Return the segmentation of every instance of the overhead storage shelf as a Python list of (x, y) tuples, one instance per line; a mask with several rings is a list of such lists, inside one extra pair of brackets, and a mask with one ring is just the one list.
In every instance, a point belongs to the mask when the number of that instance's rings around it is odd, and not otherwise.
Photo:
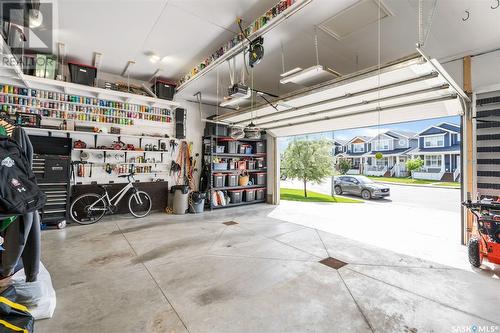
[(462, 114), (461, 98), (467, 98), (436, 60), (430, 60), (425, 55), (417, 53), (399, 60), (341, 77), (277, 98), (271, 102), (276, 108), (266, 104), (261, 104), (255, 109), (248, 108), (218, 116), (216, 120), (232, 124), (243, 125), (251, 121), (261, 128), (269, 131), (278, 136), (283, 136), (383, 124)]

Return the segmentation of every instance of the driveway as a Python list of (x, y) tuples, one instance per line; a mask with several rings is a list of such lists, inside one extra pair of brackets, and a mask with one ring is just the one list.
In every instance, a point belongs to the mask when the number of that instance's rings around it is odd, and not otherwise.
[[(460, 202), (460, 190), (454, 189), (395, 185), (391, 184), (391, 199), (375, 200), (367, 201), (362, 204), (333, 204), (305, 203), (282, 201), (279, 207), (274, 213), (279, 218), (292, 222), (312, 227), (394, 251), (457, 267), (466, 268), (468, 264), (465, 255), (465, 247), (460, 245), (460, 228), (461, 223)], [(318, 185), (309, 185), (310, 190), (325, 193), (330, 193), (330, 182)], [(292, 181), (282, 181), (281, 187), (301, 188), (300, 182)]]

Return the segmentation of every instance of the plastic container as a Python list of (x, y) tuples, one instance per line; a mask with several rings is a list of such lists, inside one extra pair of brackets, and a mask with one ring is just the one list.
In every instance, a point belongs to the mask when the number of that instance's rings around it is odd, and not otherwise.
[(238, 186), (238, 175), (234, 174), (231, 174), (227, 175), (227, 186), (229, 187), (233, 187)]
[(219, 173), (213, 175), (213, 186), (216, 188), (220, 188), (225, 186), (226, 175)]
[(230, 204), (234, 204), (241, 203), (242, 201), (243, 190), (228, 190), (228, 192), (230, 199)]
[(161, 80), (156, 80), (154, 85), (151, 88), (158, 98), (168, 100), (173, 100), (174, 95), (176, 91), (176, 85), (170, 82)]
[(247, 169), (250, 170), (255, 170), (256, 162), (253, 160), (248, 160), (247, 163)]
[(225, 147), (223, 146), (216, 146), (216, 150), (215, 153), (220, 153), (220, 154), (224, 153), (225, 149)]
[(243, 192), (245, 192), (245, 202), (250, 202), (255, 200), (255, 195), (256, 193), (255, 189), (247, 189)]
[(248, 154), (248, 155), (252, 154), (253, 151), (253, 147), (250, 145), (246, 145), (245, 148), (245, 150), (244, 154)]
[(265, 189), (256, 189), (255, 194), (255, 200), (264, 200), (265, 198)]
[(256, 145), (256, 152), (257, 154), (264, 153), (266, 152), (266, 148), (264, 142), (257, 142)]
[(228, 170), (235, 170), (237, 169), (237, 165), (236, 161), (231, 160), (231, 161), (228, 162)]
[(254, 184), (257, 185), (266, 185), (266, 181), (267, 175), (266, 173), (256, 173), (254, 176)]
[(92, 66), (80, 64), (76, 63), (68, 62), (69, 69), (71, 82), (84, 85), (94, 86), (94, 82), (97, 75), (97, 68)]
[(213, 170), (216, 171), (220, 171), (227, 170), (228, 164), (229, 163), (213, 163)]
[(173, 205), (173, 213), (177, 215), (182, 215), (186, 213), (188, 209), (189, 186), (187, 185), (174, 185), (176, 186), (172, 186), (170, 192), (174, 194)]
[(245, 145), (241, 144), (240, 144), (238, 149), (238, 153), (241, 154), (245, 154)]
[(231, 154), (236, 154), (238, 151), (238, 142), (236, 141), (230, 141), (227, 143), (228, 149), (228, 153)]
[(258, 169), (265, 168), (265, 163), (264, 158), (256, 158), (255, 160), (256, 162), (256, 166)]
[(237, 165), (238, 170), (246, 170), (246, 161), (239, 161), (238, 160)]
[(197, 214), (198, 213), (202, 213), (204, 210), (204, 206), (206, 197), (206, 193), (198, 192), (193, 192), (191, 193), (190, 204), (190, 212), (193, 213)]

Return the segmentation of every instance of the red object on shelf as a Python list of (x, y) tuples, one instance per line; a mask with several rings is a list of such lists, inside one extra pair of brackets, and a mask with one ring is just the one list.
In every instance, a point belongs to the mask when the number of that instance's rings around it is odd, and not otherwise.
[(238, 163), (238, 169), (241, 170), (246, 170), (246, 161), (240, 161), (236, 162)]

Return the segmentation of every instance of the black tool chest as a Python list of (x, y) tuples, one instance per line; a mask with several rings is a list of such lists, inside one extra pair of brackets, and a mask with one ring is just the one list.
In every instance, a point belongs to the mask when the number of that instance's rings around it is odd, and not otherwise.
[(68, 216), (70, 200), (70, 156), (54, 155), (34, 155), (33, 160), (33, 170), (37, 179), (38, 184), (42, 190), (47, 196), (47, 201), (44, 207), (40, 210), (41, 222), (47, 225), (57, 225), (62, 228), (68, 220)]

